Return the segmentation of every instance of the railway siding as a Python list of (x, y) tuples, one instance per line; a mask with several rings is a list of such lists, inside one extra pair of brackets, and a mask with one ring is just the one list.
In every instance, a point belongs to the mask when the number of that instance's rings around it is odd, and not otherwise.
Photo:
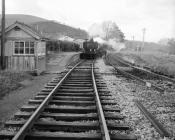
[[(126, 62), (121, 58), (117, 56), (113, 57), (115, 56), (108, 54), (106, 57), (107, 60), (109, 64), (113, 66), (118, 71), (126, 76), (131, 77), (129, 78), (137, 79), (137, 81), (139, 81), (149, 87), (151, 87), (157, 90), (161, 93), (170, 92), (174, 92), (175, 90), (175, 80), (171, 78), (161, 75), (157, 74), (143, 68), (138, 67), (134, 66), (131, 64), (127, 62)], [(123, 68), (123, 66), (129, 68), (133, 68), (127, 71), (124, 69), (120, 69), (121, 65)]]
[[(157, 87), (157, 85), (155, 85), (156, 88), (149, 88), (143, 87), (143, 85), (139, 83), (138, 85), (138, 80), (141, 79), (142, 81), (141, 77), (140, 79), (138, 74), (136, 78), (135, 74), (134, 76), (130, 73), (128, 74), (127, 72), (123, 71), (117, 71), (120, 72), (115, 74), (117, 74), (117, 77), (121, 77), (120, 73), (122, 76), (129, 77), (129, 78), (131, 77), (127, 75), (131, 75), (132, 79), (131, 80), (127, 79), (131, 82), (134, 82), (131, 84), (134, 84), (134, 89), (130, 95), (133, 99), (134, 100), (140, 100), (139, 103), (141, 104), (140, 106), (137, 104), (140, 110), (141, 108), (142, 112), (144, 112), (142, 108), (147, 108), (147, 113), (144, 113), (151, 121), (151, 122), (155, 127), (160, 134), (160, 137), (168, 137), (172, 138), (174, 135), (174, 123), (172, 118), (171, 117), (171, 116), (173, 112), (173, 106), (170, 104), (173, 104), (172, 98), (173, 100), (174, 96), (170, 93), (172, 92), (164, 92), (164, 94), (159, 94), (160, 92), (163, 93), (159, 90), (156, 89), (160, 87)], [(121, 60), (118, 64), (117, 66), (116, 61), (117, 61), (115, 58), (115, 66), (114, 65), (112, 66), (117, 67), (120, 66)], [(155, 133), (153, 133), (154, 135), (150, 137), (153, 139), (159, 136)], [(153, 116), (152, 117), (148, 117), (149, 115), (147, 114), (153, 114)], [(155, 120), (159, 121), (159, 123), (156, 122)], [(149, 75), (148, 74), (146, 78), (148, 78)], [(125, 97), (121, 97), (125, 99), (127, 98)], [(131, 101), (132, 104), (135, 102)], [(156, 125), (158, 124), (162, 124), (163, 125)], [(166, 108), (168, 107), (169, 109), (167, 110)], [(137, 93), (138, 91), (139, 89), (139, 93)], [(128, 95), (129, 94), (125, 95), (128, 96)], [(154, 129), (153, 132), (155, 131)], [(126, 72), (126, 76), (125, 74)], [(134, 92), (134, 96), (133, 94)]]

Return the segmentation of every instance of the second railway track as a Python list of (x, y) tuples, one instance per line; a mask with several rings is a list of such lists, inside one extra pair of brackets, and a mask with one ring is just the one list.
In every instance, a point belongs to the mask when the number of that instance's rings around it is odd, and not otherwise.
[[(78, 64), (70, 69), (61, 79), (56, 78), (52, 81), (48, 83), (42, 91), (36, 95), (34, 99), (29, 100), (28, 105), (23, 106), (17, 114), (15, 114), (15, 118), (10, 121), (6, 122), (6, 130), (0, 133), (0, 139), (5, 139), (20, 140), (27, 139), (34, 140), (38, 139), (45, 140), (53, 140), (57, 139), (62, 140), (89, 140), (91, 139), (96, 140), (100, 140), (121, 139), (126, 140), (128, 139), (133, 140), (137, 138), (134, 136), (121, 133), (120, 132), (130, 130), (129, 125), (117, 123), (125, 118), (120, 114), (120, 109), (115, 106), (116, 104), (111, 97), (108, 90), (106, 88), (105, 84), (98, 74), (95, 74), (94, 70), (93, 61), (87, 61)], [(111, 133), (113, 130), (119, 133)]]
[(175, 90), (175, 85), (174, 87), (175, 80), (166, 76), (160, 75), (150, 71), (143, 68), (137, 67), (132, 65), (127, 62), (125, 62), (122, 58), (118, 57), (114, 57), (111, 55), (107, 55), (106, 57), (106, 61), (111, 65), (117, 69), (117, 71), (118, 71), (124, 75), (133, 79), (137, 79), (140, 83), (144, 84), (149, 87), (151, 87), (155, 89), (161, 93), (170, 92), (174, 92)]
[[(152, 126), (155, 128), (162, 138), (165, 137), (172, 137), (172, 136), (169, 131), (167, 131), (165, 127), (160, 123), (160, 120), (155, 117), (155, 113), (154, 115), (150, 112), (148, 110), (143, 104), (142, 102), (144, 102), (144, 99), (140, 98), (142, 99), (135, 99), (134, 101), (136, 105), (147, 119), (148, 119), (150, 123), (151, 121)], [(127, 71), (131, 71), (132, 69), (132, 67), (130, 67), (126, 69), (124, 69), (124, 70), (119, 67), (124, 66), (124, 67), (128, 66), (128, 65), (124, 63), (123, 64), (120, 60), (118, 64), (118, 61), (114, 63), (113, 65), (114, 61), (110, 62), (111, 59), (108, 58), (108, 55), (106, 58), (107, 63), (109, 63), (114, 69), (115, 70), (121, 74), (125, 77), (128, 77), (135, 80), (136, 83), (138, 81), (145, 84), (149, 83), (147, 82), (146, 81), (141, 79), (141, 78), (130, 73)], [(150, 88), (151, 86), (155, 89), (161, 92), (163, 92), (163, 89), (158, 89), (160, 88), (155, 85), (151, 85)], [(160, 105), (162, 105), (164, 106), (165, 101), (164, 100), (160, 94), (159, 97), (163, 102)], [(155, 104), (155, 101), (157, 101), (157, 105), (159, 105), (158, 100), (158, 98), (154, 101), (152, 102), (152, 106), (154, 102)], [(150, 101), (146, 101), (147, 104), (152, 101), (148, 100)], [(148, 78), (150, 76), (149, 74)], [(142, 95), (143, 97), (145, 96), (143, 95)]]

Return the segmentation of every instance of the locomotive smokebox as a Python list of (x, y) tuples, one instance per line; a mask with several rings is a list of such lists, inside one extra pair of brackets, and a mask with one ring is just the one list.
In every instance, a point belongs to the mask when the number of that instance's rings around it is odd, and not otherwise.
[(83, 53), (80, 54), (80, 59), (95, 59), (97, 55), (98, 44), (96, 41), (95, 43), (93, 39), (88, 40), (90, 41), (85, 41), (83, 44)]

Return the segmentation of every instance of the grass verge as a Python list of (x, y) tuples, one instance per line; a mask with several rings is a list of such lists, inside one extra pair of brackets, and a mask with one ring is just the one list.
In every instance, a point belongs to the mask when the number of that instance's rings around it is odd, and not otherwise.
[[(138, 65), (142, 67), (149, 67), (152, 71), (164, 74), (165, 75), (172, 77), (175, 77), (175, 55), (171, 55), (160, 53), (149, 53), (144, 52), (140, 53), (130, 52), (121, 52), (119, 55), (125, 60), (135, 64), (136, 65)], [(118, 54), (113, 54), (114, 56)]]
[(15, 90), (21, 87), (23, 87), (23, 86), (20, 82), (27, 79), (31, 80), (34, 78), (32, 78), (33, 76), (27, 73), (23, 72), (16, 72), (4, 71), (0, 71), (0, 99), (1, 99), (7, 94), (11, 91)]

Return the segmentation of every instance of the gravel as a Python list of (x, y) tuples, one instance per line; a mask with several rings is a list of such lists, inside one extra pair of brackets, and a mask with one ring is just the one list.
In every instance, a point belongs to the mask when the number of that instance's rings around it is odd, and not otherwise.
[[(130, 125), (132, 129), (131, 134), (135, 134), (138, 138), (138, 140), (168, 140), (172, 138), (162, 138), (151, 124), (142, 114), (136, 105), (135, 106), (134, 100), (140, 100), (147, 109), (156, 116), (156, 117), (171, 134), (173, 136), (175, 136), (175, 123), (173, 122), (175, 119), (175, 114), (173, 118), (172, 115), (172, 107), (168, 106), (175, 98), (172, 99), (175, 95), (167, 93), (168, 94), (162, 95), (158, 92), (152, 89), (149, 89), (144, 86), (140, 85), (133, 80), (128, 79), (124, 77), (119, 74), (116, 75), (118, 76), (112, 75), (107, 75), (103, 74), (102, 76), (107, 85), (107, 86), (111, 93), (114, 99), (119, 105), (122, 110), (121, 112), (125, 117), (126, 115), (125, 122)], [(113, 67), (105, 65), (102, 59), (98, 59), (95, 66), (99, 67), (99, 68), (98, 72), (103, 73), (112, 73), (112, 68)]]

